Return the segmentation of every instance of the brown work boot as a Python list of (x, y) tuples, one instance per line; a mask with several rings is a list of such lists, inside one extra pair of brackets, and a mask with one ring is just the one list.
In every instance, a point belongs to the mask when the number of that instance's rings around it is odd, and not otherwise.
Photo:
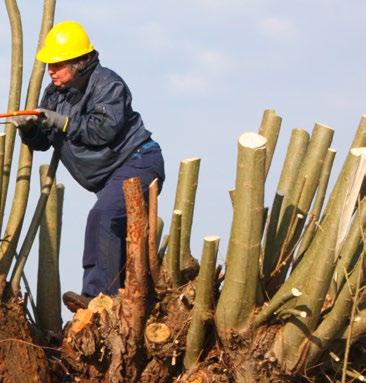
[(63, 301), (64, 303), (71, 312), (75, 312), (79, 309), (85, 309), (87, 308), (89, 303), (92, 298), (72, 292), (73, 291), (68, 291), (63, 294)]

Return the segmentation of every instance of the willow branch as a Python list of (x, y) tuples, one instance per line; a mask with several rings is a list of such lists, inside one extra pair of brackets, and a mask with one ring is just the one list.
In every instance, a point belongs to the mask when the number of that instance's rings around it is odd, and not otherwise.
[[(11, 28), (12, 45), (11, 48), (11, 65), (10, 82), (8, 106), (8, 111), (14, 111), (20, 109), (21, 90), (22, 86), (23, 68), (23, 34), (20, 13), (15, 0), (5, 0), (7, 10)], [(3, 178), (1, 190), (0, 217), (0, 232), (1, 232), (7, 195), (13, 155), (16, 132), (16, 130), (12, 124), (6, 124), (5, 130), (6, 138)]]
[[(10, 214), (4, 236), (4, 240), (1, 244), (0, 272), (7, 274), (10, 268), (11, 263), (15, 253), (22, 227), (29, 194), (32, 163), (32, 153), (28, 146), (22, 144), (20, 150), (16, 186)], [(26, 109), (32, 109), (37, 107), (40, 90), (45, 67), (45, 64), (35, 60), (28, 89), (26, 104)], [(53, 23), (56, 0), (45, 0), (37, 50), (41, 48), (44, 40)]]
[(47, 178), (38, 201), (37, 205), (20, 251), (10, 279), (12, 290), (15, 296), (19, 292), (21, 275), (23, 271), (41, 221), (44, 210), (48, 199), (55, 176), (59, 160), (58, 152), (54, 151), (47, 174)]
[(215, 236), (204, 237), (204, 245), (200, 271), (198, 276), (196, 294), (190, 327), (188, 331), (186, 345), (186, 351), (184, 361), (185, 368), (188, 369), (197, 362), (203, 349), (207, 331), (207, 324), (213, 317), (212, 311), (213, 310), (215, 279), (215, 268), (219, 242), (219, 238)]
[[(59, 243), (60, 229), (59, 227), (61, 220), (59, 216), (62, 206), (58, 199), (59, 194), (54, 179), (41, 221), (39, 235), (39, 255), (38, 266), (37, 289), (37, 309), (40, 322), (41, 328), (45, 330), (51, 330), (57, 333), (62, 330), (61, 305), (61, 292), (59, 270)], [(46, 186), (47, 181), (48, 166), (44, 165), (40, 167), (40, 177), (41, 189)]]
[(252, 313), (256, 303), (256, 295), (259, 278), (259, 258), (261, 248), (260, 244), (262, 235), (263, 217), (266, 141), (264, 137), (254, 133), (244, 133), (239, 137), (238, 148), (237, 171), (236, 178), (234, 212), (227, 255), (227, 266), (224, 284), (217, 307), (215, 320), (221, 338), (225, 338), (226, 332), (230, 329), (244, 326)]
[(170, 230), (168, 247), (166, 259), (166, 264), (169, 276), (171, 280), (173, 287), (178, 287), (181, 283), (180, 251), (181, 242), (182, 220), (182, 212), (179, 210), (174, 210), (172, 219), (171, 228)]
[[(332, 140), (334, 131), (330, 127), (320, 124), (315, 124), (307, 150), (302, 163), (298, 171), (295, 183), (283, 200), (280, 216), (280, 222), (272, 256), (275, 265), (279, 256), (285, 240), (287, 239), (288, 243), (294, 244), (298, 241), (300, 234), (318, 185), (322, 167), (327, 152)], [(294, 213), (294, 211), (304, 216), (303, 220), (299, 221), (299, 224), (292, 228), (290, 234), (288, 231), (289, 224)], [(305, 184), (302, 183), (305, 178), (306, 180)]]
[[(306, 271), (302, 270), (305, 274), (303, 276), (306, 280), (301, 290), (304, 294), (296, 300), (296, 307), (305, 307), (309, 315), (305, 318), (290, 319), (284, 328), (283, 337), (284, 365), (290, 369), (294, 368), (297, 364), (301, 355), (300, 345), (308, 334), (312, 332), (317, 327), (324, 301), (335, 267), (335, 257), (337, 252), (339, 237), (339, 228), (340, 224), (343, 220), (344, 208), (346, 202), (354, 187), (354, 176), (366, 152), (366, 148), (362, 151), (357, 151), (354, 148), (351, 152), (345, 168), (346, 170), (338, 188), (331, 195), (328, 204), (332, 206), (331, 214), (326, 215), (322, 223), (322, 229), (318, 231), (310, 247), (306, 253), (303, 259), (309, 258), (316, 259)], [(301, 262), (295, 270), (295, 272), (300, 268)]]
[(336, 152), (336, 151), (332, 149), (328, 149), (321, 172), (318, 189), (315, 198), (314, 204), (311, 211), (310, 216), (310, 222), (306, 230), (302, 239), (301, 244), (298, 251), (298, 257), (301, 257), (306, 250), (309, 246), (315, 232), (316, 226), (318, 223), (320, 215), (325, 198), (330, 176)]
[(198, 182), (200, 163), (200, 158), (192, 158), (181, 161), (180, 165), (174, 206), (174, 210), (180, 210), (182, 213), (180, 255), (180, 266), (182, 270), (191, 263), (192, 259), (190, 247), (190, 240), (194, 209), (196, 193)]
[(269, 109), (264, 111), (261, 124), (258, 133), (267, 139), (266, 150), (266, 157), (265, 176), (267, 177), (270, 167), (274, 153), (279, 134), (282, 121), (281, 117), (276, 115), (276, 111)]

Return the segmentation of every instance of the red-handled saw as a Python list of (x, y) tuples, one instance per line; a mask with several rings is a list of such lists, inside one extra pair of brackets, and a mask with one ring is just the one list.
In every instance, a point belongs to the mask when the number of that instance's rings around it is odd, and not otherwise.
[[(31, 116), (35, 116), (40, 117), (42, 114), (43, 113), (37, 110), (20, 110), (16, 111), (3, 113), (0, 113), (0, 118), (8, 118), (16, 116), (22, 116), (26, 115)], [(0, 122), (0, 124), (7, 124), (11, 122), (9, 122)]]
[(0, 113), (0, 118), (7, 118), (15, 116), (28, 115), (41, 116), (42, 112), (35, 110), (19, 110), (17, 111), (10, 112), (4, 113)]

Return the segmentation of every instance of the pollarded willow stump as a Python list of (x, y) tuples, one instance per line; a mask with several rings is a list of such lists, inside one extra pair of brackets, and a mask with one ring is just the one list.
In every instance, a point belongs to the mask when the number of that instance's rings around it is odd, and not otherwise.
[(26, 382), (33, 383), (51, 383), (48, 366), (48, 364), (44, 350), (33, 342), (29, 325), (24, 312), (23, 301), (7, 292), (10, 290), (5, 281), (5, 275), (0, 276), (0, 381), (4, 383), (22, 383)]

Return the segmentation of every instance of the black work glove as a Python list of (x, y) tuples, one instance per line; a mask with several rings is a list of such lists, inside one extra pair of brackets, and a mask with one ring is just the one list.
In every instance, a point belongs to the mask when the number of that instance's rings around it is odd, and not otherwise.
[(37, 122), (38, 122), (41, 128), (42, 129), (48, 131), (53, 129), (66, 133), (68, 128), (69, 122), (69, 118), (56, 112), (41, 108), (39, 108), (36, 110), (42, 113), (39, 117)]
[(14, 116), (8, 119), (8, 122), (12, 123), (15, 127), (19, 129), (23, 132), (25, 133), (31, 131), (37, 124), (37, 123), (39, 116), (33, 115), (17, 115), (19, 116)]

